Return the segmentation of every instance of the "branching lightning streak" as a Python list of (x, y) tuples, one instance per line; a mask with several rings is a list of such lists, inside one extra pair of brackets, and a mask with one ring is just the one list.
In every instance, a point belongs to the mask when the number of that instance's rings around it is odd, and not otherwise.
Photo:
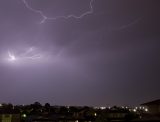
[(16, 60), (15, 55), (14, 57), (14, 53), (13, 55), (9, 50), (8, 52), (9, 60), (12, 61)]
[[(29, 48), (28, 50), (24, 52), (20, 55), (16, 55), (16, 57), (14, 54), (9, 51), (8, 52), (8, 60), (11, 61), (20, 60), (29, 59), (33, 60), (41, 58), (43, 56), (41, 54), (37, 53), (34, 52), (34, 48)], [(33, 53), (33, 54), (32, 55), (32, 53)]]
[(21, 57), (25, 59), (34, 59), (32, 60), (36, 59), (41, 58), (41, 54), (38, 54), (34, 52), (36, 49), (37, 48), (32, 47), (30, 48), (24, 53), (23, 53)]
[(127, 24), (121, 26), (121, 27), (114, 29), (113, 30), (119, 31), (130, 27), (138, 23), (143, 17), (140, 17)]
[(37, 54), (32, 56), (27, 56), (23, 58), (34, 59), (32, 60), (36, 59), (41, 58), (41, 55), (40, 54)]
[(93, 1), (95, 0), (90, 0), (89, 6), (90, 10), (89, 10), (84, 13), (83, 13), (80, 15), (79, 16), (72, 14), (65, 16), (50, 17), (47, 17), (43, 12), (43, 11), (32, 8), (27, 2), (27, 0), (22, 0), (24, 4), (26, 7), (27, 8), (32, 11), (36, 13), (41, 14), (39, 15), (43, 18), (42, 19), (40, 23), (41, 24), (45, 23), (46, 20), (52, 20), (63, 19), (67, 19), (72, 18), (79, 19), (83, 18), (83, 17), (93, 13), (94, 9), (93, 8)]

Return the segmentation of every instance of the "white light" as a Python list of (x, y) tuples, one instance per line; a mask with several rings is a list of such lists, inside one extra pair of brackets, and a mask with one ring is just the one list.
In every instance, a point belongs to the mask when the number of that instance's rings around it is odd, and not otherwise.
[(94, 109), (99, 109), (99, 107), (94, 107)]
[(100, 107), (101, 111), (102, 110), (106, 109), (106, 107)]
[(145, 108), (145, 112), (148, 112), (148, 110), (149, 109)]
[(25, 118), (28, 116), (25, 114), (21, 115)]
[(138, 110), (134, 109), (132, 110), (135, 112)]
[(94, 113), (94, 116), (97, 116), (97, 113)]
[(15, 55), (10, 53), (8, 50), (8, 53), (9, 59), (7, 60), (11, 61), (15, 61), (16, 59)]

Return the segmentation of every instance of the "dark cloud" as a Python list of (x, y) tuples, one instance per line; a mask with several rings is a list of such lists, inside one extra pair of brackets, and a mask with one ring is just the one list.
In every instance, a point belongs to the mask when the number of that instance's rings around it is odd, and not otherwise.
[[(160, 61), (159, 54), (159, 41), (160, 37), (159, 22), (159, 8), (160, 2), (157, 0), (150, 1), (146, 0), (137, 1), (139, 0), (94, 0), (93, 4), (94, 12), (79, 19), (73, 17), (66, 19), (62, 18), (54, 20), (47, 19), (44, 23), (40, 24), (40, 23), (44, 18), (39, 13), (29, 9), (23, 2), (22, 0), (16, 0), (12, 1), (6, 0), (1, 0), (0, 5), (0, 41), (0, 56), (1, 60), (0, 65), (0, 90), (1, 102), (12, 102), (16, 104), (29, 103), (36, 101), (45, 102), (49, 102), (53, 104), (70, 105), (112, 105), (129, 104), (133, 105), (141, 103), (148, 100), (159, 98), (159, 85), (160, 87), (159, 78)], [(70, 14), (73, 14), (78, 16), (87, 11), (89, 11), (89, 4), (90, 0), (62, 0), (26, 0), (29, 6), (37, 10), (43, 11), (43, 14), (48, 17), (66, 16)], [(36, 54), (41, 53), (42, 57), (41, 61), (28, 62), (28, 60), (20, 64), (15, 64), (3, 61), (7, 55), (7, 51), (10, 50), (19, 55), (25, 54), (23, 52), (31, 47), (35, 47), (37, 50)]]

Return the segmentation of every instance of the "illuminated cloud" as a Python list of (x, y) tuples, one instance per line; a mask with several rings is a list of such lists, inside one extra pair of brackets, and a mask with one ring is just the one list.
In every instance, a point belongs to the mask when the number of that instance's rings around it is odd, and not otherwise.
[(159, 98), (160, 88), (159, 66), (160, 61), (159, 57), (160, 23), (159, 13), (160, 9), (159, 5), (160, 1), (140, 0), (84, 0), (0, 0), (0, 90), (1, 102), (20, 104), (30, 104), (36, 101), (44, 103), (48, 102), (54, 105), (71, 105), (108, 106), (123, 104), (127, 105), (143, 103), (146, 99)]

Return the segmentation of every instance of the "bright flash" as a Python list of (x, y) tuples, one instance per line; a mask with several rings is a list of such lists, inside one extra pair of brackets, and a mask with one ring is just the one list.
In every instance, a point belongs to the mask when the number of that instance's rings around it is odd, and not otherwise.
[(34, 47), (30, 47), (32, 48), (29, 48), (25, 50), (21, 50), (21, 53), (20, 51), (16, 51), (19, 53), (13, 53), (13, 52), (9, 50), (8, 53), (8, 54), (7, 58), (8, 56), (7, 60), (11, 62), (16, 62), (20, 63), (25, 62), (23, 63), (27, 62), (32, 61), (30, 62), (34, 61), (38, 61), (39, 60), (40, 61), (41, 60), (43, 56), (41, 51)]
[(15, 54), (13, 54), (8, 51), (9, 59), (9, 61), (15, 61), (16, 59), (17, 58), (13, 55)]

